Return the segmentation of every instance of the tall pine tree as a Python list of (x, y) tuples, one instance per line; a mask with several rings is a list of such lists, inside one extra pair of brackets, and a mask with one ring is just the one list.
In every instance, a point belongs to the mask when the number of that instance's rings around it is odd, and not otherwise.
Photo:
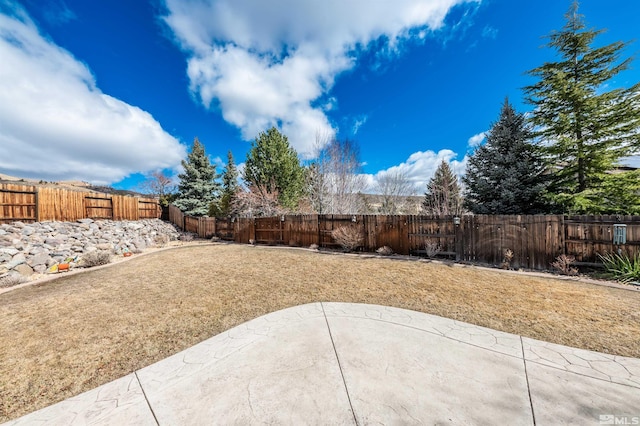
[(215, 168), (210, 162), (205, 152), (204, 147), (196, 137), (191, 151), (188, 155), (187, 160), (182, 160), (182, 165), (185, 171), (178, 175), (180, 181), (178, 187), (178, 196), (173, 204), (181, 210), (185, 214), (193, 216), (202, 216), (207, 215), (210, 205), (216, 198), (220, 189), (220, 184), (216, 182), (217, 176)]
[(534, 106), (532, 121), (538, 130), (537, 135), (544, 143), (550, 163), (553, 168), (551, 190), (560, 209), (569, 212), (586, 212), (595, 208), (599, 210), (596, 199), (587, 200), (606, 178), (606, 172), (611, 171), (622, 157), (638, 152), (640, 148), (640, 82), (628, 89), (620, 88), (607, 90), (607, 85), (613, 77), (629, 67), (631, 59), (621, 60), (621, 54), (626, 44), (620, 41), (600, 47), (593, 47), (595, 38), (604, 31), (586, 29), (582, 15), (578, 14), (579, 3), (575, 0), (566, 15), (566, 24), (562, 30), (550, 33), (548, 47), (554, 49), (558, 56), (557, 62), (548, 62), (527, 73), (540, 81), (524, 88), (527, 101)]
[(476, 149), (469, 159), (465, 176), (462, 178), (465, 185), (465, 207), (476, 214), (531, 214), (542, 213), (546, 211), (544, 196), (548, 178), (544, 173), (545, 167), (543, 159), (536, 148), (531, 142), (531, 132), (527, 125), (524, 115), (516, 112), (507, 99), (504, 100), (499, 119), (486, 134), (487, 142)]
[(447, 162), (443, 159), (427, 185), (427, 189), (423, 203), (423, 208), (428, 214), (435, 215), (460, 215), (462, 212), (462, 207), (463, 203), (458, 179)]
[(227, 158), (228, 156), (227, 164), (222, 176), (222, 192), (219, 204), (219, 214), (226, 217), (232, 214), (232, 210), (233, 204), (239, 190), (238, 179), (239, 174), (235, 164), (233, 156), (231, 151), (228, 151)]
[(297, 208), (299, 200), (304, 192), (305, 178), (304, 169), (300, 164), (296, 151), (289, 145), (288, 138), (273, 127), (267, 131), (259, 134), (247, 155), (244, 172), (244, 179), (251, 190), (260, 192), (262, 196), (269, 194), (276, 195), (281, 206), (292, 210)]

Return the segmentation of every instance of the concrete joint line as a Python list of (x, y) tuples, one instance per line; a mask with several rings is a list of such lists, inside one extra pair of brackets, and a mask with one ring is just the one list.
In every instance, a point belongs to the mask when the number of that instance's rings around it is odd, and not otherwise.
[(323, 302), (320, 303), (323, 313), (329, 334), (336, 358), (342, 379), (352, 415), (353, 415), (354, 423), (357, 426), (358, 422), (355, 413), (351, 400), (349, 392), (342, 367), (340, 361), (335, 344), (331, 331), (331, 329), (324, 308)]
[(526, 379), (528, 395), (530, 404), (532, 417), (534, 426), (536, 425), (535, 413), (532, 400), (531, 392), (528, 375), (527, 368), (527, 362), (525, 358), (525, 354), (523, 341), (522, 336), (519, 336), (521, 344), (522, 354), (523, 366), (524, 364), (525, 379)]
[(155, 423), (159, 426), (159, 423), (154, 411), (148, 399), (145, 391), (144, 388), (141, 383), (137, 374), (137, 371), (133, 371), (136, 379), (137, 380), (146, 402), (153, 416)]

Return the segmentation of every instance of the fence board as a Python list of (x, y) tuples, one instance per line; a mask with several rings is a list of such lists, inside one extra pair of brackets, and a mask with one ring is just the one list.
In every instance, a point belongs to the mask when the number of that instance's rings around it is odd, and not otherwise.
[(37, 192), (34, 186), (28, 186), (9, 184), (0, 184), (0, 223), (5, 222), (21, 221), (26, 222), (35, 222), (37, 219)]
[(216, 234), (216, 219), (208, 217), (199, 217), (198, 220), (197, 233), (200, 238), (210, 238)]
[(284, 228), (284, 238), (285, 242), (292, 246), (297, 246), (308, 247), (313, 244), (319, 244), (318, 231), (318, 215), (289, 215), (285, 217)]
[(284, 236), (284, 229), (283, 225), (284, 221), (284, 216), (282, 217), (263, 217), (255, 218), (254, 222), (255, 226), (255, 242), (270, 245), (283, 244), (285, 243)]
[(138, 198), (138, 219), (154, 219), (162, 217), (162, 209), (157, 199)]

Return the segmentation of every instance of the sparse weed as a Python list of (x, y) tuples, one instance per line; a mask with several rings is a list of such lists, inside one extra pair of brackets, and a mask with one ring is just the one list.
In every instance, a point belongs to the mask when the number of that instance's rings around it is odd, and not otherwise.
[(27, 279), (21, 275), (17, 274), (11, 274), (11, 273), (0, 278), (0, 288), (3, 288), (10, 287), (24, 283)]
[(425, 245), (425, 252), (427, 257), (429, 258), (433, 258), (439, 253), (442, 251), (441, 246), (435, 241), (431, 241), (430, 239)]
[(555, 268), (560, 274), (574, 276), (578, 274), (578, 269), (571, 266), (575, 261), (575, 256), (563, 254), (558, 256), (555, 261), (551, 263), (551, 266)]
[(376, 252), (377, 253), (384, 256), (388, 256), (393, 254), (394, 253), (392, 248), (388, 246), (384, 246), (377, 249)]
[(98, 266), (107, 264), (111, 262), (111, 254), (107, 251), (93, 251), (82, 256), (78, 265), (86, 268)]

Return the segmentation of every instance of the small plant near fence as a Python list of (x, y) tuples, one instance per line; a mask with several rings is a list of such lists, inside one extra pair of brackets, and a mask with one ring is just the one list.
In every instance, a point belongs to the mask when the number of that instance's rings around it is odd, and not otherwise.
[(331, 234), (333, 238), (346, 252), (350, 252), (354, 250), (363, 244), (364, 238), (361, 231), (355, 227), (347, 226), (342, 226), (333, 230)]
[(514, 254), (512, 250), (508, 248), (504, 250), (503, 255), (503, 260), (501, 265), (502, 269), (512, 269), (512, 263), (514, 256)]
[(618, 281), (640, 285), (640, 253), (636, 253), (636, 256), (630, 257), (626, 254), (614, 254), (610, 253), (603, 255), (598, 254), (598, 256), (602, 262), (607, 275)]
[(575, 256), (563, 254), (558, 256), (555, 261), (551, 263), (551, 266), (557, 270), (561, 274), (565, 275), (574, 276), (578, 274), (578, 269), (572, 266), (571, 266), (575, 261)]
[(428, 258), (435, 258), (437, 254), (441, 252), (443, 250), (442, 249), (438, 242), (434, 241), (428, 241), (425, 245), (425, 253)]
[(179, 238), (180, 241), (187, 242), (192, 242), (194, 239), (194, 235), (191, 233), (182, 233)]
[(384, 246), (377, 249), (376, 252), (377, 253), (384, 256), (389, 256), (393, 254), (394, 253), (392, 248), (388, 246)]

